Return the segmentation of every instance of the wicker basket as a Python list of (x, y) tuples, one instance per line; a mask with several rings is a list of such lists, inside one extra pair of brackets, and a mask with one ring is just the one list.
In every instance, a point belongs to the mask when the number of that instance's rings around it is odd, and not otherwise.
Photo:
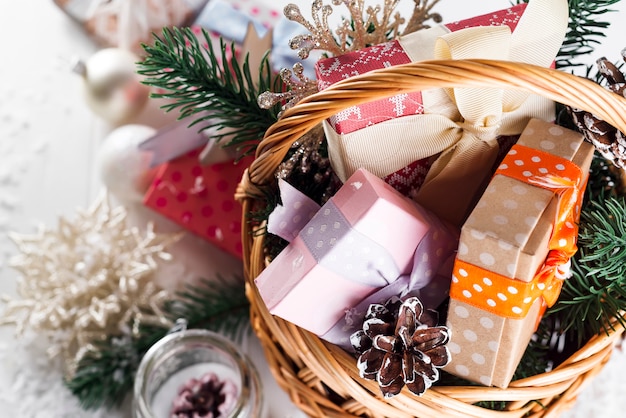
[[(244, 261), (248, 297), (251, 303), (251, 323), (263, 346), (267, 360), (277, 381), (290, 395), (294, 403), (310, 416), (327, 417), (367, 416), (372, 417), (463, 417), (555, 417), (572, 405), (583, 385), (599, 372), (610, 357), (615, 342), (625, 330), (615, 320), (614, 331), (594, 337), (584, 347), (553, 371), (512, 382), (507, 389), (470, 386), (464, 387), (435, 386), (418, 398), (405, 389), (394, 398), (383, 400), (376, 382), (359, 378), (355, 359), (343, 350), (292, 324), (269, 314), (253, 282), (266, 265), (263, 234), (255, 234), (254, 229), (262, 227), (244, 220)], [(242, 179), (238, 192), (245, 213), (250, 213), (263, 199), (264, 194), (275, 187), (274, 172), (293, 142), (328, 117), (347, 107), (405, 92), (446, 87), (490, 87), (525, 90), (568, 105), (589, 111), (626, 132), (626, 100), (588, 80), (565, 73), (529, 65), (498, 61), (466, 60), (462, 61), (433, 61), (408, 64), (375, 71), (340, 82), (325, 90), (307, 98), (285, 113), (283, 117), (268, 130), (257, 151), (257, 158)], [(495, 411), (472, 405), (480, 401), (507, 401), (506, 411)]]

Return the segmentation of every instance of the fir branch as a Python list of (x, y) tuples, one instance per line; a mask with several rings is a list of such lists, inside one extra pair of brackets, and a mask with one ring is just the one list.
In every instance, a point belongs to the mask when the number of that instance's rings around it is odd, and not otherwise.
[(581, 225), (579, 235), (579, 251), (572, 261), (573, 277), (565, 281), (558, 303), (549, 311), (549, 315), (558, 314), (562, 322), (562, 332), (575, 332), (577, 336), (576, 341), (580, 344), (602, 331), (608, 331), (609, 320), (616, 317), (626, 326), (626, 322), (622, 316), (626, 308), (626, 214), (623, 209), (626, 204), (625, 197), (601, 198), (588, 204), (581, 215)]
[(216, 281), (203, 281), (201, 286), (189, 286), (183, 291), (178, 294), (178, 298), (165, 308), (171, 319), (186, 318), (189, 328), (204, 328), (229, 335), (232, 339), (239, 341), (245, 332), (249, 331), (249, 303), (245, 295), (245, 288), (241, 279), (233, 283), (229, 283), (220, 278)]
[(153, 326), (141, 326), (138, 337), (111, 337), (105, 341), (95, 344), (98, 349), (98, 353), (90, 353), (81, 360), (72, 379), (64, 382), (66, 386), (78, 399), (82, 407), (87, 410), (104, 407), (108, 409), (119, 407), (133, 389), (134, 377), (142, 357), (147, 352), (149, 348), (167, 333), (166, 329)]
[(620, 0), (569, 0), (570, 12), (570, 19), (567, 33), (557, 59), (557, 67), (561, 68), (566, 67), (579, 66), (584, 64), (575, 63), (574, 59), (593, 53), (595, 47), (601, 43), (601, 39), (605, 36), (606, 29), (610, 26), (609, 22), (605, 20), (607, 14), (614, 11), (609, 7)]
[[(96, 409), (101, 407), (112, 408), (118, 407), (132, 390), (134, 378), (141, 359), (152, 345), (167, 334), (167, 329), (150, 325), (140, 325), (138, 335), (112, 336), (97, 344), (98, 351), (86, 355), (78, 365), (75, 375), (64, 383), (79, 400), (84, 409)], [(182, 318), (186, 319), (189, 328), (203, 328), (222, 333), (238, 341), (249, 328), (249, 303), (246, 299), (242, 280), (227, 281), (220, 278), (215, 281), (202, 281), (198, 286), (187, 286), (185, 290), (179, 293), (176, 299), (167, 304), (164, 311), (167, 317), (173, 321)]]
[[(260, 93), (276, 87), (276, 78), (272, 74), (267, 53), (263, 59), (259, 69), (249, 69), (247, 55), (241, 64), (236, 56), (234, 43), (229, 46), (220, 38), (220, 51), (215, 51), (208, 33), (203, 30), (203, 47), (194, 33), (188, 28), (164, 28), (161, 37), (155, 35), (154, 45), (143, 45), (147, 56), (139, 65), (138, 73), (145, 76), (143, 83), (166, 92), (154, 93), (152, 97), (166, 99), (170, 102), (161, 107), (168, 112), (178, 108), (180, 114), (179, 119), (194, 117), (195, 119), (189, 126), (199, 125), (202, 131), (213, 127), (216, 132), (211, 135), (217, 141), (223, 141), (225, 146), (234, 146), (243, 154), (251, 153), (262, 138), (267, 128), (277, 120), (279, 105), (267, 110), (259, 108), (257, 98)], [(252, 71), (258, 72), (258, 76), (254, 77)]]

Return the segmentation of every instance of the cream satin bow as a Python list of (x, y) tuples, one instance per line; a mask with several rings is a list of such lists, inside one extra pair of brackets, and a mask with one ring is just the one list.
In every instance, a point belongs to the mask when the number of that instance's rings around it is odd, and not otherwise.
[[(334, 135), (328, 128), (330, 158), (340, 177), (347, 177), (358, 168), (363, 167), (383, 178), (417, 160), (438, 155), (415, 199), (438, 216), (460, 226), (478, 197), (477, 193), (488, 180), (498, 151), (497, 135), (519, 134), (531, 118), (554, 119), (554, 103), (522, 92), (480, 88), (457, 88), (422, 92), (425, 114), (403, 117), (365, 128), (366, 134), (359, 132), (341, 135), (340, 140), (329, 138)], [(569, 9), (567, 0), (531, 0), (513, 33), (505, 26), (473, 27), (450, 33), (444, 28), (422, 31), (407, 36), (399, 41), (413, 62), (428, 59), (467, 59), (472, 58), (495, 59), (530, 63), (547, 67), (551, 65), (563, 41), (567, 27)]]

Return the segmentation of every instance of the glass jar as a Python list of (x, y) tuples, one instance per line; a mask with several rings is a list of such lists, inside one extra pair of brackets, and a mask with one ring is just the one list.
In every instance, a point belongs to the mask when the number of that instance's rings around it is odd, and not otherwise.
[(168, 334), (152, 346), (142, 359), (136, 375), (134, 389), (133, 418), (170, 418), (174, 400), (178, 395), (180, 388), (192, 379), (199, 379), (208, 372), (213, 372), (219, 379), (232, 381), (238, 390), (234, 405), (230, 408), (230, 412), (219, 418), (232, 418), (263, 417), (263, 405), (262, 392), (258, 373), (245, 355), (230, 341), (217, 333), (200, 329), (188, 329)]

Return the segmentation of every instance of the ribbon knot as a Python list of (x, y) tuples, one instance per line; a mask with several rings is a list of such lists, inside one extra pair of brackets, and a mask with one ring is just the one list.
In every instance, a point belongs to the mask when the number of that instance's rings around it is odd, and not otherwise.
[(569, 178), (549, 174), (545, 176), (534, 176), (529, 179), (529, 183), (534, 184), (545, 189), (553, 191), (559, 197), (559, 206), (554, 230), (549, 245), (550, 250), (544, 264), (538, 274), (538, 281), (545, 284), (546, 288), (543, 293), (543, 297), (548, 307), (554, 306), (559, 296), (563, 281), (571, 275), (571, 258), (577, 251), (576, 239), (577, 231), (576, 217), (577, 215), (576, 204), (583, 190), (581, 186), (582, 180), (582, 172), (573, 170), (575, 175), (575, 181)]
[(464, 133), (463, 137), (470, 140), (483, 142), (488, 145), (486, 146), (493, 147), (497, 145), (497, 134), (500, 129), (501, 124), (499, 123), (500, 119), (497, 118), (494, 124), (487, 124), (483, 125), (466, 121), (457, 123)]
[(548, 307), (554, 306), (559, 296), (563, 281), (571, 275), (571, 256), (569, 251), (559, 250), (550, 250), (545, 262), (537, 277), (537, 282), (543, 285), (544, 289), (542, 295), (545, 302)]

